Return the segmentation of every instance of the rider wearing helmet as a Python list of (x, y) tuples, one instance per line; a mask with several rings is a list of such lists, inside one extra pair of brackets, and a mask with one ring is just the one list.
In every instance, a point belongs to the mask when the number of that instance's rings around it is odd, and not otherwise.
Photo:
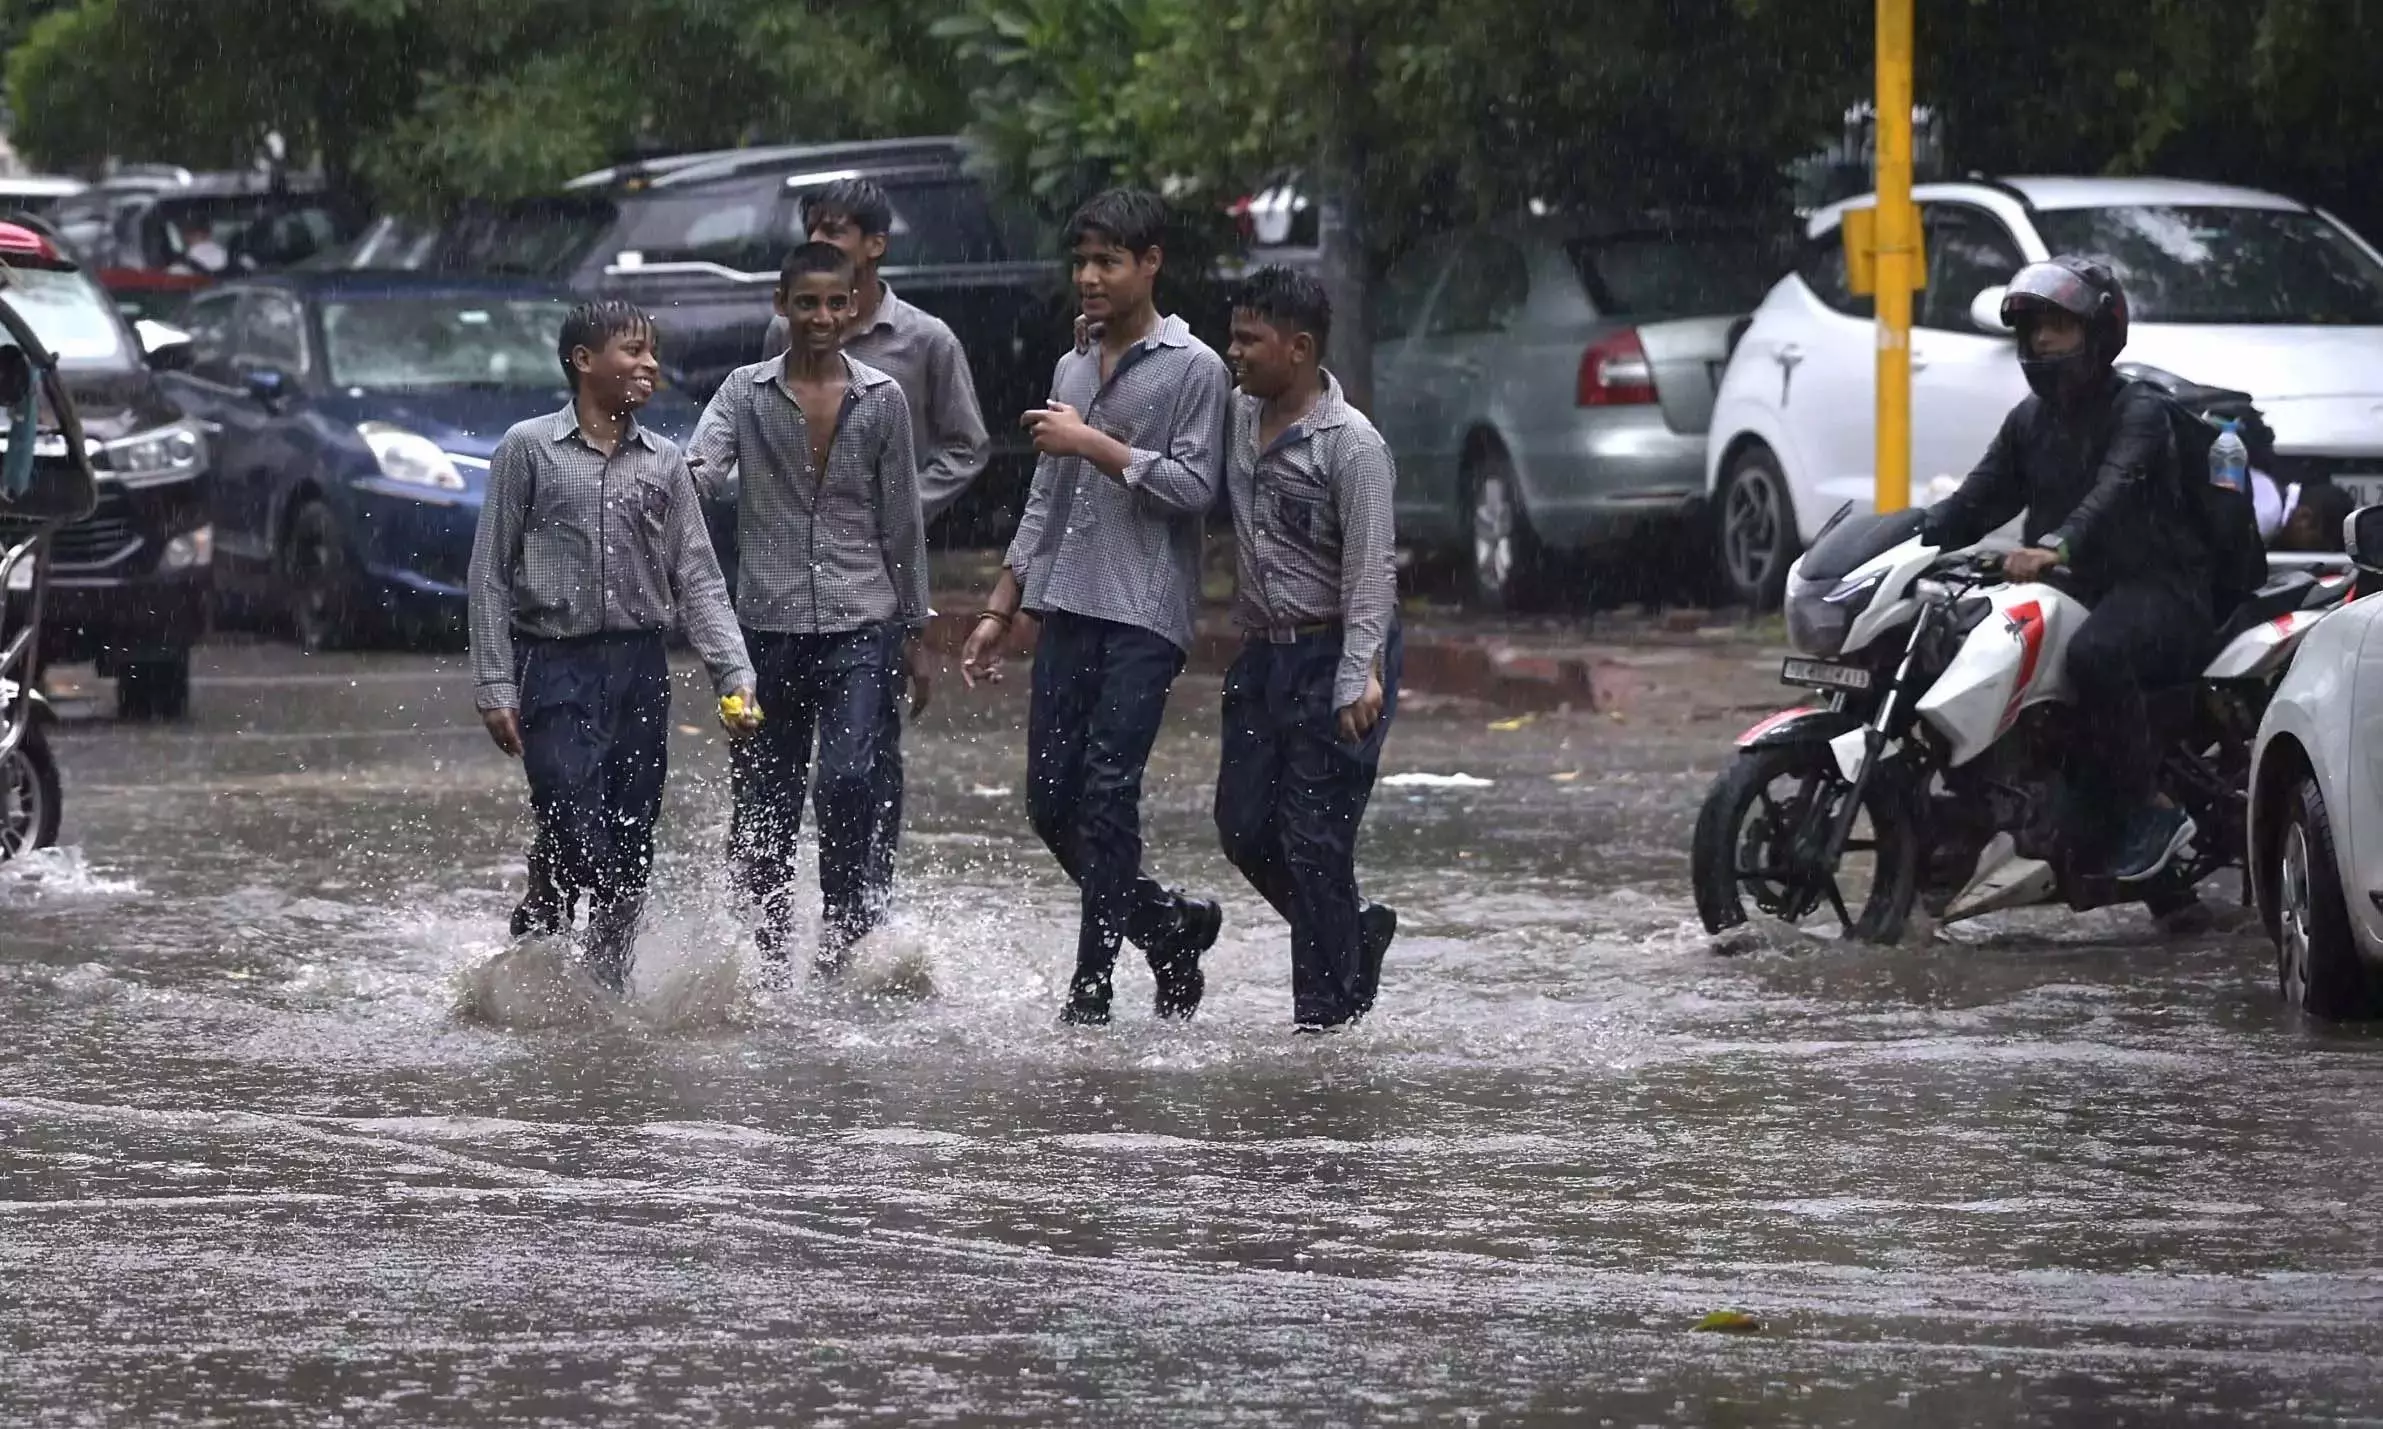
[(2127, 339), (2129, 308), (2111, 269), (2097, 260), (2064, 256), (2024, 267), (2011, 281), (2001, 307), (2032, 394), (2013, 408), (1973, 474), (1926, 517), (1929, 540), (1944, 547), (1970, 546), (2024, 511), (2021, 548), (2004, 557), (2004, 573), (2013, 581), (2041, 580), (2058, 565), (2073, 573), (2067, 585), (2092, 611), (2068, 646), (2067, 674), (2085, 714), (2076, 807), (2103, 815), (2102, 827), (2081, 829), (2089, 844), (2110, 848), (2109, 872), (2124, 882), (2156, 877), (2196, 831), (2190, 817), (2157, 793), (2158, 746), (2149, 725), (2144, 690), (2195, 678), (2214, 636), (2207, 547), (2193, 518), (2165, 405), (2156, 390), (2124, 380), (2111, 370)]

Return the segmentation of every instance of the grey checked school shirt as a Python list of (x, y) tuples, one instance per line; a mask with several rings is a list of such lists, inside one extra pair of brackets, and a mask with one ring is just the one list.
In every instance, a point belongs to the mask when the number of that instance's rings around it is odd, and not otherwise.
[(1361, 699), (1395, 613), (1394, 463), (1381, 436), (1368, 420), (1348, 404), (1337, 380), (1325, 373), (1325, 390), (1313, 408), (1260, 453), (1262, 400), (1236, 390), (1232, 400), (1228, 470), (1237, 552), (1236, 624), (1251, 634), (1327, 621), (1341, 621), (1344, 641), (1332, 696), (1336, 710)]
[(813, 634), (847, 632), (887, 619), (920, 628), (928, 614), (928, 570), (908, 407), (893, 377), (846, 355), (847, 388), (823, 479), (813, 468), (808, 423), (785, 377), (784, 357), (735, 370), (715, 395), (691, 440), (687, 463), (696, 483), (715, 496), (727, 493), (730, 468), (739, 472), (737, 616), (747, 628), (774, 633)]
[[(964, 349), (949, 327), (940, 319), (900, 299), (889, 286), (880, 283), (881, 303), (868, 328), (846, 336), (844, 352), (895, 378), (908, 404), (920, 467), (918, 482), (923, 513), (930, 522), (954, 504), (986, 466), (990, 445)], [(764, 343), (764, 358), (784, 355), (790, 344), (790, 329), (785, 317), (772, 318)]]
[(1180, 317), (1166, 316), (1156, 332), (1125, 351), (1105, 388), (1100, 380), (1100, 346), (1061, 356), (1053, 377), (1052, 398), (1076, 408), (1088, 424), (1123, 442), (1132, 454), (1121, 482), (1080, 457), (1039, 459), (1025, 511), (1004, 559), (1023, 589), (1023, 608), (1034, 611), (1060, 610), (1141, 627), (1188, 651), (1192, 638), (1203, 518), (1221, 484), (1229, 379), (1222, 358), (1195, 337)]
[(722, 695), (753, 687), (754, 677), (685, 464), (674, 443), (631, 422), (610, 458), (583, 439), (574, 407), (519, 423), (509, 430), (492, 457), (469, 570), (468, 620), (478, 709), (519, 708), (515, 635), (564, 640), (609, 632), (665, 632), (679, 619)]

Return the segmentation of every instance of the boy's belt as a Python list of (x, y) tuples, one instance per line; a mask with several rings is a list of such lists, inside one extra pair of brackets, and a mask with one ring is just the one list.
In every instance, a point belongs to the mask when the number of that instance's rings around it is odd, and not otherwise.
[(1343, 621), (1335, 619), (1296, 624), (1260, 627), (1244, 630), (1245, 642), (1250, 643), (1289, 644), (1306, 637), (1339, 634), (1343, 627)]

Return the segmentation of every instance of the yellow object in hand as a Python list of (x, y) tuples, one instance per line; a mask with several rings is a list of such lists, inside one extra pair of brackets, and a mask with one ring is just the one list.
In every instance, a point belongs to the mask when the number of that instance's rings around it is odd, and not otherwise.
[(762, 711), (757, 699), (749, 704), (742, 693), (732, 693), (722, 697), (719, 702), (720, 716), (724, 722), (735, 723), (749, 718), (757, 724), (762, 718)]

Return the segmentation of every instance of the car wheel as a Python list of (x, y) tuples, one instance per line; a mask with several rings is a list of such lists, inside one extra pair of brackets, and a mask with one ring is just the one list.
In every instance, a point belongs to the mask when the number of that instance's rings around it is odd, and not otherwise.
[(1758, 444), (1747, 448), (1731, 462), (1717, 501), (1716, 532), (1720, 573), (1726, 590), (1734, 600), (1764, 611), (1776, 608), (1783, 598), (1788, 571), (1798, 553), (1799, 542), (1793, 502), (1775, 456), (1768, 448)]
[(2277, 871), (2277, 951), (2279, 990), (2286, 1003), (2310, 1016), (2329, 1021), (2367, 1020), (2379, 1012), (2375, 979), (2355, 941), (2341, 887), (2326, 804), (2314, 778), (2304, 778), (2286, 812)]
[(117, 706), (120, 719), (180, 721), (188, 716), (190, 691), (190, 658), (186, 650), (168, 658), (125, 662), (117, 671)]
[(356, 601), (347, 544), (334, 515), (323, 502), (310, 500), (299, 508), (291, 522), (283, 557), (292, 629), (300, 648), (310, 654), (343, 648), (354, 641), (356, 628)]
[(41, 728), (30, 728), (19, 745), (0, 761), (0, 863), (56, 843), (62, 814), (58, 771)]
[(1467, 593), (1469, 603), (1484, 611), (1503, 612), (1524, 609), (1536, 591), (1543, 564), (1543, 553), (1528, 517), (1509, 459), (1494, 450), (1475, 458), (1465, 480), (1469, 550)]

